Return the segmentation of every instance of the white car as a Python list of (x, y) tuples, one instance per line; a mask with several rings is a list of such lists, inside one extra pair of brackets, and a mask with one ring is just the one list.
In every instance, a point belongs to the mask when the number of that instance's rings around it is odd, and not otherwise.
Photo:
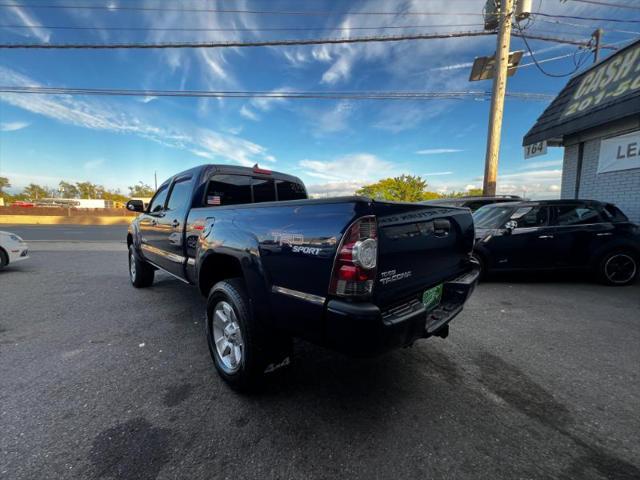
[(0, 231), (0, 270), (8, 265), (17, 261), (28, 259), (28, 245), (22, 238), (9, 232)]

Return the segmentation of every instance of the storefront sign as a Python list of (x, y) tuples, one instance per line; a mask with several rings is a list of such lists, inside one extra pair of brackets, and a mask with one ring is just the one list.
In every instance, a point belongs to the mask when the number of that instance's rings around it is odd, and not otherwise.
[(614, 55), (593, 69), (581, 79), (579, 86), (575, 91), (562, 116), (567, 117), (587, 112), (593, 108), (605, 105), (630, 92), (640, 89), (640, 77), (638, 73), (640, 69), (640, 42), (633, 47), (622, 53)]
[(640, 168), (640, 130), (629, 134), (605, 139), (601, 141), (599, 161), (597, 173), (601, 173), (631, 169)]

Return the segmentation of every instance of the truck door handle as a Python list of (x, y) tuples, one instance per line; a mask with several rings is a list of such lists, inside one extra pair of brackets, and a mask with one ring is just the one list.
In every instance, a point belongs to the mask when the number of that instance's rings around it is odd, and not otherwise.
[(177, 228), (180, 224), (180, 222), (176, 219), (174, 219), (171, 224), (173, 228)]
[(539, 235), (538, 239), (553, 239), (554, 237), (555, 236), (548, 234), (550, 235)]
[(445, 219), (441, 219), (439, 220), (434, 220), (433, 224), (434, 226), (434, 235), (438, 237), (444, 237), (449, 235), (451, 226), (450, 221)]

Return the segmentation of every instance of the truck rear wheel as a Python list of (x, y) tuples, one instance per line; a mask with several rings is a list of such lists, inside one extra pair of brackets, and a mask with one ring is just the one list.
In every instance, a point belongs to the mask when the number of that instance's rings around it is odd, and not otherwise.
[(290, 337), (276, 339), (276, 334), (268, 329), (254, 318), (242, 279), (235, 278), (216, 283), (212, 288), (208, 297), (206, 331), (209, 350), (218, 373), (232, 387), (242, 391), (249, 391), (261, 386), (266, 374), (290, 363), (291, 341)]
[(129, 249), (129, 274), (132, 285), (137, 288), (144, 288), (152, 285), (154, 278), (154, 270), (152, 266), (146, 262), (140, 259), (135, 255), (134, 246), (130, 244)]

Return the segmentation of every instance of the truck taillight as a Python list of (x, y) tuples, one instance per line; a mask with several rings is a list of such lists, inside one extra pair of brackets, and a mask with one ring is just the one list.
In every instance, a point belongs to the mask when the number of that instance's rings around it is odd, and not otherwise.
[(334, 264), (330, 284), (329, 293), (338, 296), (366, 296), (371, 294), (376, 276), (377, 258), (377, 228), (375, 216), (367, 216), (359, 219), (352, 224), (345, 233), (339, 245)]

